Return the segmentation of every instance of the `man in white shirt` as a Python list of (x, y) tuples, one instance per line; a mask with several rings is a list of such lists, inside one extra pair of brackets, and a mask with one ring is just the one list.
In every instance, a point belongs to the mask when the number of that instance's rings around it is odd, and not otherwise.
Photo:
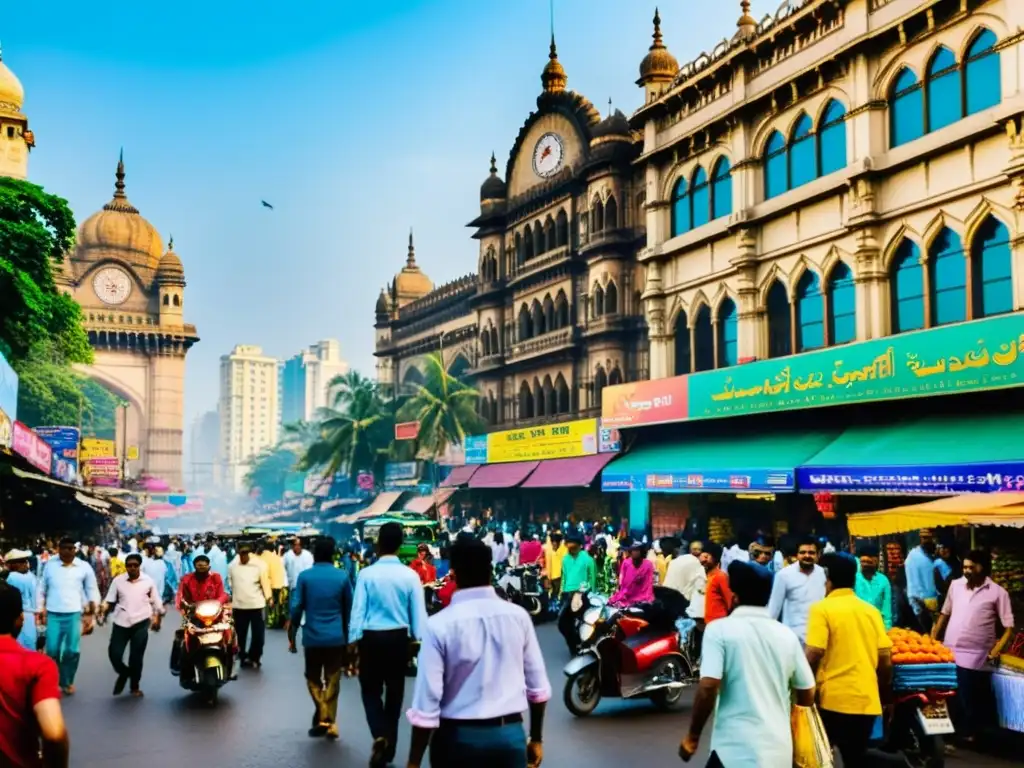
[(311, 553), (303, 549), (302, 543), (300, 539), (296, 537), (292, 543), (292, 548), (285, 554), (283, 559), (288, 583), (288, 588), (290, 591), (295, 589), (298, 579), (300, 573), (313, 567), (314, 563), (314, 559)]
[(695, 619), (703, 618), (703, 592), (707, 579), (706, 573), (698, 558), (688, 552), (672, 559), (668, 565), (664, 586), (680, 592), (688, 602), (687, 615)]
[[(451, 549), (451, 568), (457, 588), (450, 606), (428, 620), (421, 650), (413, 703), (406, 716), (414, 726), (408, 768), (419, 768), (429, 744), (431, 766), (485, 766), (489, 768), (519, 768), (540, 766), (543, 757), (542, 736), (544, 711), (552, 692), (535, 631), (529, 615), (521, 608), (498, 598), (491, 586), (492, 561), (490, 548), (482, 542), (460, 538)], [(530, 711), (530, 732), (528, 745), (523, 742), (522, 711)]]
[[(252, 546), (244, 542), (239, 545), (237, 558), (231, 564), (228, 575), (232, 599), (233, 615), (236, 627), (241, 665), (247, 668), (260, 668), (265, 639), (265, 629), (264, 610), (268, 604), (272, 604), (272, 594), (268, 569), (262, 561), (252, 556)], [(250, 629), (252, 633), (252, 643), (247, 650)]]
[[(161, 592), (153, 579), (142, 571), (142, 556), (130, 553), (125, 560), (126, 573), (115, 577), (107, 593), (102, 611), (104, 615), (113, 610), (113, 621), (107, 655), (118, 676), (112, 694), (117, 696), (123, 693), (126, 683), (131, 682), (131, 696), (141, 697), (140, 681), (151, 622), (154, 631), (159, 627), (164, 610)], [(129, 663), (124, 665), (125, 647), (129, 648)]]
[(797, 562), (784, 568), (775, 575), (771, 598), (768, 605), (770, 615), (792, 629), (802, 643), (806, 638), (808, 617), (811, 605), (824, 599), (826, 590), (826, 576), (824, 570), (817, 564), (818, 556), (818, 544), (812, 536), (799, 541), (797, 552)]

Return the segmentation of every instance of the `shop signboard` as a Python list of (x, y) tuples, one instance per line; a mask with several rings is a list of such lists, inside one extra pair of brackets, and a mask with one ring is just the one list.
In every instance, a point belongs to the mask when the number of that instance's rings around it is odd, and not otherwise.
[(414, 461), (410, 462), (389, 462), (385, 467), (385, 489), (400, 488), (408, 488), (416, 485), (419, 479), (420, 471), (418, 462)]
[(418, 439), (420, 428), (420, 421), (409, 422), (397, 423), (394, 429), (395, 433), (394, 440), (399, 441), (415, 440)]
[(799, 490), (816, 493), (825, 491), (833, 493), (879, 493), (941, 495), (950, 494), (1009, 491), (1016, 492), (1024, 491), (1024, 462), (995, 462), (974, 464), (884, 467), (801, 467), (796, 470)]
[(104, 458), (113, 458), (117, 456), (116, 446), (114, 441), (89, 437), (82, 437), (79, 452), (79, 460), (82, 462), (93, 459)]
[(782, 411), (861, 402), (869, 402), (994, 389), (1024, 385), (1024, 320), (1019, 313), (895, 336), (693, 375), (689, 385), (689, 419), (702, 419), (770, 411)]
[(705, 492), (775, 492), (792, 490), (794, 483), (793, 472), (752, 470), (711, 472), (688, 472), (684, 471), (661, 473), (616, 474), (613, 463), (602, 475), (602, 491), (624, 491), (643, 490), (666, 493)]
[(487, 435), (475, 435), (464, 437), (464, 459), (466, 464), (483, 464), (487, 463)]
[(487, 463), (501, 463), (578, 457), (596, 454), (598, 450), (598, 429), (597, 418), (544, 425), (529, 428), (491, 433), (487, 435)]
[(19, 386), (19, 380), (16, 373), (6, 360), (2, 353), (0, 353), (0, 409), (12, 423), (17, 419), (17, 406)]
[(115, 457), (95, 457), (81, 460), (82, 474), (85, 479), (91, 481), (95, 484), (99, 484), (96, 480), (119, 480), (121, 476), (120, 460)]
[(14, 452), (25, 458), (30, 464), (46, 474), (50, 473), (52, 466), (52, 458), (53, 452), (50, 446), (30, 428), (19, 421), (15, 421), (13, 427), (13, 437), (12, 444)]
[(671, 378), (633, 382), (605, 387), (602, 391), (602, 426), (607, 428), (618, 427), (630, 427), (682, 421), (688, 418), (687, 394), (689, 376), (677, 376)]
[(617, 453), (621, 451), (621, 432), (616, 428), (610, 428), (601, 423), (599, 426), (598, 449), (598, 453)]
[(78, 454), (80, 438), (80, 430), (76, 427), (42, 426), (35, 429), (36, 433), (51, 447), (53, 455), (51, 473), (55, 477), (67, 483), (73, 483), (78, 477)]

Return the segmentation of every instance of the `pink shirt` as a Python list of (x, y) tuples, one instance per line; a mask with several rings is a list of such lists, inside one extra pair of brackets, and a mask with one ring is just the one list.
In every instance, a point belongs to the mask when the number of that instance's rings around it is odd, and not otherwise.
[(961, 577), (951, 583), (942, 611), (949, 618), (944, 640), (946, 646), (952, 649), (958, 666), (968, 669), (979, 670), (986, 669), (987, 657), (1001, 632), (997, 630), (997, 623), (1004, 628), (1015, 626), (1008, 592), (987, 578), (981, 586), (973, 590), (968, 588), (966, 577)]
[(529, 540), (522, 542), (520, 548), (520, 564), (524, 565), (536, 563), (541, 561), (543, 553), (543, 549), (542, 544), (538, 541)]
[(163, 614), (162, 597), (152, 578), (141, 572), (135, 581), (130, 581), (127, 574), (121, 574), (112, 581), (105, 602), (114, 604), (113, 619), (114, 624), (128, 629), (138, 623), (152, 618), (154, 614)]
[(635, 565), (632, 558), (626, 558), (621, 565), (619, 580), (620, 588), (612, 597), (610, 602), (617, 605), (628, 606), (654, 601), (654, 564), (649, 560), (642, 560), (639, 566)]

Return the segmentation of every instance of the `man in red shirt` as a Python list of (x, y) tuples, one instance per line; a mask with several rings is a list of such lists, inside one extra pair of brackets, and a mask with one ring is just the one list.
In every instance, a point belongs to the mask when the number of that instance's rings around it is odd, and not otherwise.
[(180, 583), (176, 600), (176, 607), (180, 612), (185, 604), (191, 605), (204, 600), (218, 600), (225, 604), (229, 599), (221, 576), (217, 573), (210, 570), (210, 558), (203, 554), (196, 557), (194, 561), (195, 573), (185, 574)]
[(704, 620), (706, 626), (715, 620), (728, 616), (733, 608), (734, 599), (729, 584), (728, 576), (720, 567), (722, 552), (722, 547), (714, 542), (708, 542), (700, 556), (700, 562), (704, 567), (707, 574), (707, 581), (705, 589), (705, 601)]
[(21, 592), (0, 583), (0, 765), (16, 768), (66, 768), (69, 764), (69, 740), (60, 705), (59, 677), (56, 663), (44, 654), (24, 649), (16, 642), (24, 621)]
[(422, 584), (430, 584), (437, 581), (436, 568), (431, 561), (430, 549), (426, 543), (420, 543), (417, 548), (417, 556), (409, 565), (418, 575)]

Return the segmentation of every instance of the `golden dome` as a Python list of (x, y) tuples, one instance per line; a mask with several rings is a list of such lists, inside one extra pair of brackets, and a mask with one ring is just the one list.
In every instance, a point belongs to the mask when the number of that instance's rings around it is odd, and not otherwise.
[(8, 67), (2, 62), (2, 51), (0, 51), (0, 113), (15, 114), (20, 115), (24, 100), (24, 89), (20, 81)]
[(554, 35), (552, 34), (549, 53), (549, 61), (545, 66), (541, 77), (544, 91), (550, 93), (565, 91), (567, 84), (567, 74), (558, 59)]
[(394, 291), (399, 307), (421, 298), (432, 291), (434, 287), (432, 282), (428, 276), (422, 272), (416, 263), (412, 232), (410, 231), (406, 266), (394, 278)]
[(163, 243), (158, 232), (127, 199), (125, 191), (123, 154), (117, 166), (114, 197), (102, 209), (85, 220), (80, 226), (73, 261), (92, 263), (107, 259), (117, 260), (142, 272), (143, 279), (149, 278), (158, 267), (163, 256)]
[(173, 235), (169, 241), (167, 252), (160, 259), (156, 277), (158, 283), (163, 284), (185, 285), (185, 275), (182, 263), (179, 256), (173, 251)]
[(639, 86), (650, 82), (667, 82), (674, 78), (678, 72), (679, 66), (677, 59), (669, 52), (663, 42), (660, 26), (661, 20), (657, 7), (653, 21), (654, 25), (653, 41), (647, 54), (640, 64), (640, 78), (637, 82)]

